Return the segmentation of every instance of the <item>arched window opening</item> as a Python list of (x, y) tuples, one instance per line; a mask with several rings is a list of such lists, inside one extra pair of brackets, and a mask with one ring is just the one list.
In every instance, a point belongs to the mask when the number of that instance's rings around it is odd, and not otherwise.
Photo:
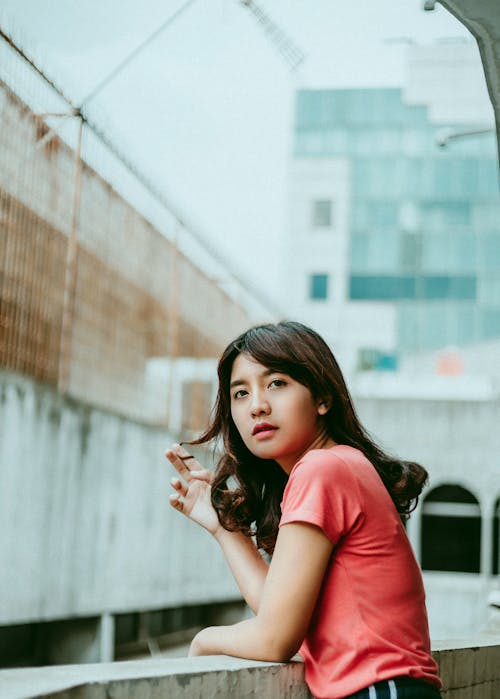
[(460, 486), (453, 484), (447, 484), (433, 489), (424, 499), (422, 509), (421, 556), (422, 570), (437, 571), (450, 571), (476, 573), (480, 573), (481, 543), (481, 515), (479, 503), (472, 493)]
[(500, 497), (496, 500), (493, 514), (492, 527), (492, 554), (491, 569), (492, 575), (500, 575)]

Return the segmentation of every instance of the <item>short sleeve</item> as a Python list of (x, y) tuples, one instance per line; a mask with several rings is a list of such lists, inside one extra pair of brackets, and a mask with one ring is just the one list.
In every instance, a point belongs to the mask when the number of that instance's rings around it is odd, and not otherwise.
[(309, 452), (295, 466), (290, 475), (281, 504), (282, 514), (279, 526), (295, 522), (307, 522), (320, 527), (334, 544), (349, 533), (364, 516), (364, 509), (358, 484), (347, 463), (333, 454), (330, 450), (314, 450)]

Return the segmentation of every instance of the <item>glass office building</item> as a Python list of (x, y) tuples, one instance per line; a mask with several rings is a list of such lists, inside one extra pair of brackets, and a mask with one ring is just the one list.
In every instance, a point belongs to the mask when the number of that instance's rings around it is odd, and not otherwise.
[[(300, 90), (297, 96), (294, 147), (294, 158), (346, 158), (350, 169), (349, 242), (347, 302), (386, 302), (397, 305), (397, 352), (409, 352), (461, 345), (500, 337), (500, 210), (499, 179), (494, 132), (452, 139), (445, 148), (438, 145), (444, 125), (431, 122), (427, 107), (405, 104), (402, 89), (337, 89), (333, 90)], [(471, 125), (453, 123), (453, 132), (470, 130)]]

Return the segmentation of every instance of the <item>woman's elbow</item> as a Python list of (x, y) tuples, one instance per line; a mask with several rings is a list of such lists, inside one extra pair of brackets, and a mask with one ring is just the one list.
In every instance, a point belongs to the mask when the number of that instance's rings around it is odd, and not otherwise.
[(301, 644), (300, 640), (285, 638), (279, 635), (272, 634), (265, 638), (263, 650), (266, 656), (266, 660), (273, 662), (285, 663), (291, 660), (298, 651)]

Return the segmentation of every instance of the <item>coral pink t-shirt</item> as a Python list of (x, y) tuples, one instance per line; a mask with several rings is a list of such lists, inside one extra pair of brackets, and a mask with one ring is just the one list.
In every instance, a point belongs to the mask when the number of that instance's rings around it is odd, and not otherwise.
[(313, 695), (319, 699), (335, 699), (344, 697), (375, 682), (400, 676), (408, 676), (441, 687), (437, 666), (431, 655), (423, 584), (420, 570), (393, 502), (374, 467), (359, 450), (345, 445), (337, 445), (331, 448), (310, 450), (292, 469), (283, 496), (280, 526), (293, 522), (306, 522), (319, 526), (335, 545), (306, 636), (299, 652), (304, 659), (306, 680)]

